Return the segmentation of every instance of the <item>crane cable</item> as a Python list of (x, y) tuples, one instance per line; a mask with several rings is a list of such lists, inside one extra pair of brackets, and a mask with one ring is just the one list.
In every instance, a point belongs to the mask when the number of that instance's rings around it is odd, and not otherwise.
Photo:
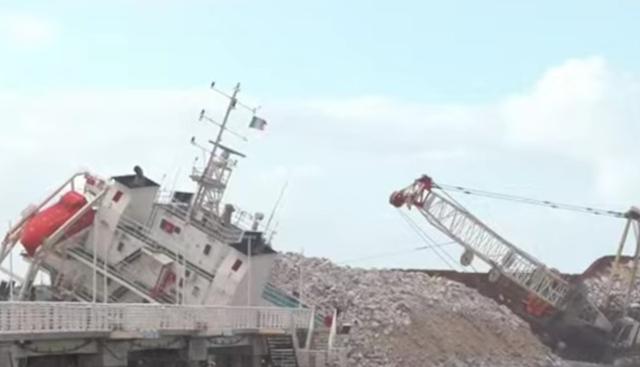
[(335, 263), (338, 265), (347, 265), (350, 263), (361, 261), (371, 260), (386, 257), (416, 252), (436, 247), (439, 248), (451, 245), (457, 243), (454, 241), (449, 241), (447, 242), (439, 243), (432, 246), (430, 245), (414, 247), (396, 251), (380, 253), (364, 257), (354, 258), (337, 262)]
[(441, 254), (437, 246), (437, 242), (432, 239), (413, 219), (409, 217), (409, 215), (398, 209), (398, 213), (400, 213), (401, 217), (405, 220), (411, 229), (427, 244), (428, 248), (433, 250), (433, 252), (451, 269), (456, 271), (455, 267), (448, 261), (450, 260), (455, 264), (455, 260), (445, 251), (441, 249), (443, 254), (450, 259), (448, 260)]
[(520, 196), (499, 193), (483, 190), (462, 187), (453, 185), (441, 184), (437, 184), (433, 186), (439, 188), (445, 193), (445, 190), (454, 191), (464, 194), (482, 196), (506, 201), (510, 201), (533, 205), (548, 207), (555, 209), (559, 209), (587, 213), (597, 215), (607, 216), (619, 218), (628, 218), (630, 213), (604, 209), (596, 208), (571, 204), (559, 203), (543, 200), (528, 198)]

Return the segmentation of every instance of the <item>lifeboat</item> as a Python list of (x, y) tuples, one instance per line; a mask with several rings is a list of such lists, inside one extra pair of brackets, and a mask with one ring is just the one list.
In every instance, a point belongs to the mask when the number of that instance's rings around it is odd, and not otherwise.
[[(63, 225), (87, 203), (86, 198), (81, 194), (74, 191), (70, 191), (63, 195), (57, 203), (35, 214), (25, 225), (21, 235), (21, 242), (26, 251), (29, 256), (33, 256), (38, 248), (42, 245), (43, 241), (55, 232)], [(91, 209), (75, 223), (67, 229), (62, 239), (67, 238), (87, 227), (92, 224), (96, 213)]]

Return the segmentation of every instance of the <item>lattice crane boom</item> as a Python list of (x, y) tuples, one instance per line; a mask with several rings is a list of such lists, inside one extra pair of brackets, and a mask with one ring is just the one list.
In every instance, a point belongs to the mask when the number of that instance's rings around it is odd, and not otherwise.
[(490, 278), (496, 275), (503, 275), (527, 291), (559, 310), (567, 310), (569, 307), (580, 321), (606, 330), (611, 328), (611, 324), (596, 306), (582, 296), (577, 306), (576, 304), (572, 285), (555, 272), (538, 260), (502, 237), (459, 204), (433, 189), (437, 187), (429, 176), (422, 176), (411, 185), (391, 195), (390, 202), (395, 207), (415, 207), (431, 225), (465, 248), (461, 261), (466, 266), (476, 256), (491, 266)]

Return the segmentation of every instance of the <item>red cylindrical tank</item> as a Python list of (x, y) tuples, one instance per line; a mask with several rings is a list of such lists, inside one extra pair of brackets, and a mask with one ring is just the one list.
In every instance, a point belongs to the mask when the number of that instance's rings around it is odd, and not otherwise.
[[(32, 256), (45, 239), (52, 234), (59, 228), (87, 203), (86, 198), (81, 194), (74, 191), (70, 191), (62, 196), (56, 204), (45, 209), (34, 215), (25, 225), (21, 237), (21, 242), (29, 256)], [(91, 211), (86, 214), (68, 230), (66, 235), (70, 235), (77, 232), (89, 225), (93, 222), (94, 213)]]

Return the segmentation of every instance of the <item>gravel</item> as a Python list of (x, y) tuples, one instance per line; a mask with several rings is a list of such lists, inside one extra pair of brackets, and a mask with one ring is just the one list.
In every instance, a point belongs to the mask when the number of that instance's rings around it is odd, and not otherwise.
[(531, 332), (528, 325), (506, 308), (459, 283), (421, 273), (386, 270), (370, 270), (337, 266), (326, 259), (303, 257), (297, 254), (288, 253), (279, 255), (272, 274), (272, 283), (289, 294), (297, 294), (301, 268), (303, 284), (302, 301), (308, 304), (313, 304), (326, 313), (337, 307), (341, 310), (341, 322), (353, 324), (350, 334), (339, 340), (348, 351), (348, 366), (370, 367), (477, 366), (564, 366)]

